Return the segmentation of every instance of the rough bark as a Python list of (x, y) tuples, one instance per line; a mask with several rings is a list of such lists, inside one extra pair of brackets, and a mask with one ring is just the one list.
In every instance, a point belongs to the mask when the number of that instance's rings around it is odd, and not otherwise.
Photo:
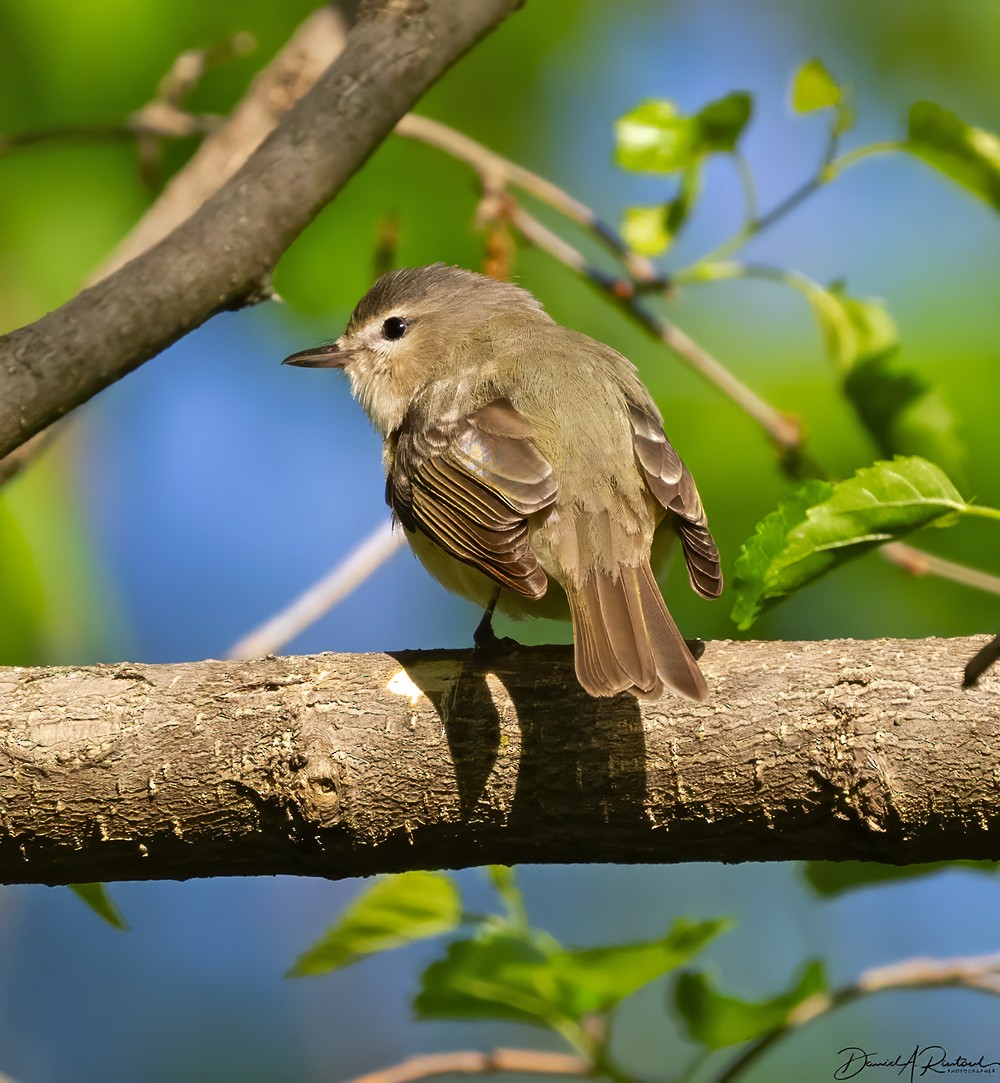
[(523, 648), (485, 668), (468, 652), (333, 655), (238, 662), (0, 670), (0, 880), (46, 882), (286, 873), (340, 877), (405, 869), (520, 862), (856, 859), (896, 862), (1000, 857), (1000, 676), (989, 672), (975, 689), (961, 689), (962, 665), (983, 639), (711, 643), (702, 662), (713, 694), (703, 706), (671, 698), (642, 707), (628, 696), (596, 701), (578, 690), (568, 648)]
[(343, 186), (426, 89), (477, 40), (520, 4), (519, 0), (385, 0), (381, 5), (368, 5), (350, 34), (343, 53), (222, 189), (161, 242), (37, 322), (0, 338), (0, 457), (221, 310), (238, 307), (270, 295), (270, 274), (279, 257), (314, 216)]

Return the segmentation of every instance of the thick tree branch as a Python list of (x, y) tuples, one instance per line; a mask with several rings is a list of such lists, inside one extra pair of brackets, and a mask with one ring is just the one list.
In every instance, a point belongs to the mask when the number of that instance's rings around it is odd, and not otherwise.
[[(93, 285), (156, 244), (189, 217), (236, 173), (292, 106), (313, 86), (321, 74), (342, 53), (347, 37), (347, 20), (341, 9), (329, 3), (313, 12), (296, 30), (278, 54), (257, 75), (245, 95), (226, 119), (208, 134), (192, 157), (169, 181), (130, 232), (90, 276), (85, 285)], [(215, 48), (183, 53), (160, 82), (156, 98), (123, 122), (119, 132), (131, 138), (147, 139), (154, 148), (172, 133), (161, 126), (145, 137), (136, 125), (164, 119), (163, 109), (177, 108), (185, 93), (203, 73)], [(0, 486), (16, 476), (58, 431), (59, 425), (52, 425), (0, 459)], [(235, 54), (243, 48), (242, 35), (238, 34), (221, 48)], [(59, 133), (39, 133), (39, 140)], [(6, 142), (0, 136), (0, 154)], [(86, 138), (87, 130), (75, 133)], [(8, 138), (7, 145), (17, 142)]]
[(483, 669), (468, 651), (274, 658), (243, 662), (0, 670), (0, 880), (42, 882), (289, 873), (340, 877), (411, 868), (523, 862), (850, 859), (908, 862), (1000, 856), (1000, 675), (987, 674), (975, 690), (960, 687), (963, 661), (984, 639), (712, 643), (702, 661), (713, 695), (704, 706), (669, 698), (641, 707), (628, 696), (595, 701), (577, 689), (568, 648), (524, 648)]
[(283, 251), (369, 156), (405, 112), (450, 64), (518, 5), (521, 0), (388, 0), (361, 17), (350, 33), (345, 51), (226, 185), (163, 241), (37, 322), (0, 338), (0, 457), (110, 383), (124, 375), (217, 312), (270, 296), (270, 273)]

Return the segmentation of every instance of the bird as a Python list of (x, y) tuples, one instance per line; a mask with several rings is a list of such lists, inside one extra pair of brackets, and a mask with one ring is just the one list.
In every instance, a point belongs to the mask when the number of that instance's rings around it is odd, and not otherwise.
[(708, 693), (704, 676), (668, 610), (653, 573), (651, 559), (678, 535), (692, 589), (705, 598), (717, 598), (724, 587), (720, 559), (695, 482), (665, 434), (661, 414), (632, 363), (611, 347), (556, 322), (529, 290), (458, 267), (438, 263), (392, 271), (380, 277), (356, 305), (343, 335), (332, 342), (291, 354), (283, 364), (344, 370), (353, 393), (382, 437), (386, 500), (417, 558), (443, 585), (485, 609), (474, 642), (482, 650), (498, 643), (492, 628), (493, 613), (571, 617), (576, 676), (583, 689), (595, 698), (627, 693), (643, 700), (659, 700), (667, 688), (691, 701), (704, 701)]

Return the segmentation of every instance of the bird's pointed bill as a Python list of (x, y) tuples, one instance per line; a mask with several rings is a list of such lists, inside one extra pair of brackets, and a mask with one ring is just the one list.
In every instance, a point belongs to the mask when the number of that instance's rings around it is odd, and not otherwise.
[(348, 359), (347, 351), (341, 350), (337, 343), (316, 347), (295, 353), (284, 359), (283, 364), (301, 367), (324, 368), (343, 368)]

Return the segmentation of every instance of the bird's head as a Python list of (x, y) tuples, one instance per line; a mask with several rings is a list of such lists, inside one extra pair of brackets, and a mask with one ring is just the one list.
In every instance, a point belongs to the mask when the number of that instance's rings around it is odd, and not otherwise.
[(353, 394), (357, 397), (378, 430), (385, 434), (398, 428), (411, 402), (431, 381), (473, 368), (489, 359), (489, 348), (483, 344), (485, 325), (502, 316), (550, 322), (538, 302), (530, 293), (508, 282), (500, 282), (461, 268), (438, 263), (422, 267), (401, 269), (382, 276), (357, 304), (344, 334), (333, 343), (295, 353), (283, 363), (305, 367), (343, 369), (349, 377)]

